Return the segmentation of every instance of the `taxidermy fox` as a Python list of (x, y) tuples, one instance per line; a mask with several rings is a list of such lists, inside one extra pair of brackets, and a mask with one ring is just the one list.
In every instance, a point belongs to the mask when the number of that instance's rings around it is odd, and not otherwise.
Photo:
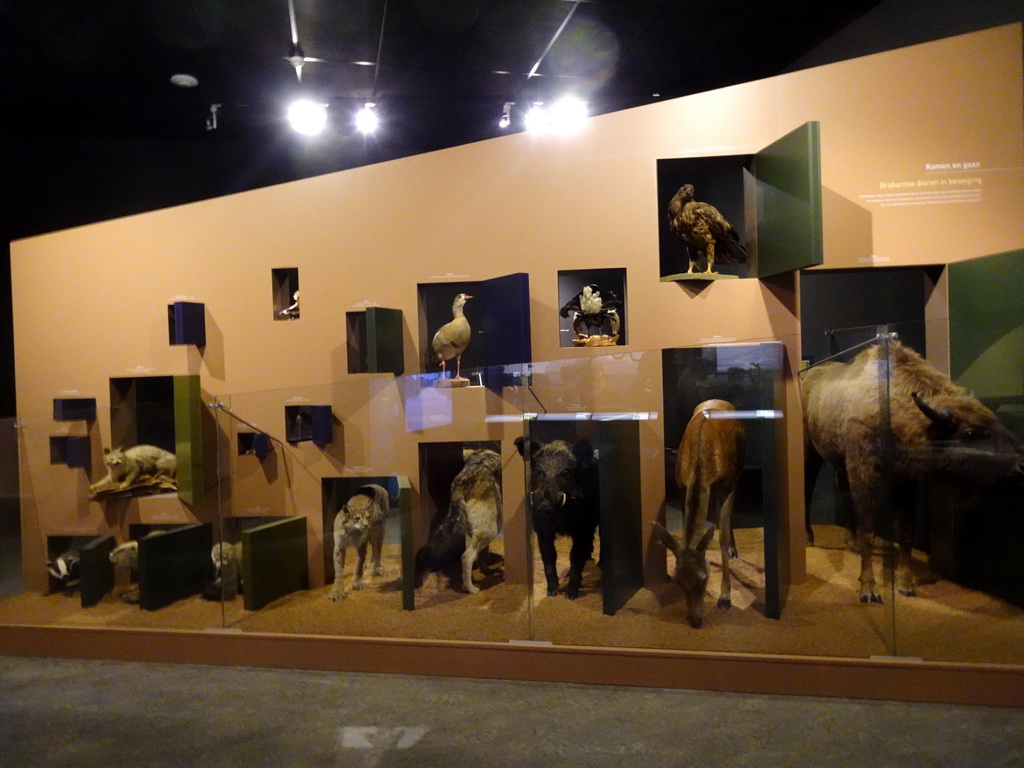
[(90, 491), (95, 491), (110, 483), (117, 483), (121, 490), (127, 489), (142, 476), (162, 477), (174, 481), (176, 477), (176, 455), (156, 446), (142, 444), (126, 449), (104, 449), (104, 461), (109, 471), (104, 478), (90, 486)]

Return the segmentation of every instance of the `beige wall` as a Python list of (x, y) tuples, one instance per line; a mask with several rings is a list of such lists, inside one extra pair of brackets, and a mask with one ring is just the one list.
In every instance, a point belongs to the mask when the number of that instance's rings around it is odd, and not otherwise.
[[(784, 341), (793, 368), (800, 354), (794, 280), (720, 282), (699, 291), (659, 281), (657, 225), (665, 204), (654, 196), (656, 159), (698, 155), (751, 154), (807, 120), (821, 121), (827, 267), (896, 265), (935, 264), (1021, 247), (1023, 239), (1021, 26), (1014, 25), (594, 118), (581, 136), (537, 138), (522, 134), (19, 241), (12, 245), (16, 368), (25, 478), (26, 562), (30, 583), (39, 584), (39, 534), (70, 531), (123, 533), (130, 513), (116, 514), (84, 499), (83, 473), (49, 465), (46, 440), (61, 428), (50, 420), (51, 399), (68, 390), (107, 404), (110, 376), (198, 373), (208, 396), (226, 396), (243, 417), (282, 437), (284, 403), (294, 397), (327, 398), (345, 424), (337, 444), (322, 452), (307, 444), (282, 452), (276, 481), (241, 463), (235, 490), (240, 512), (264, 502), (276, 512), (310, 515), (313, 575), (321, 558), (319, 476), (343, 474), (403, 474), (418, 485), (417, 441), (492, 438), (497, 428), (481, 424), (484, 415), (515, 411), (520, 393), (452, 392), (452, 427), (406, 433), (403, 394), (394, 383), (345, 373), (345, 314), (370, 302), (404, 310), (406, 373), (418, 371), (417, 284), (443, 281), (448, 273), (475, 281), (513, 272), (529, 272), (534, 360), (594, 356), (558, 346), (557, 270), (627, 267), (630, 352), (699, 344), (710, 337)], [(880, 183), (981, 177), (980, 201), (888, 207), (862, 196), (879, 194)], [(787, 398), (791, 470), (782, 488), (794, 555), (793, 578), (802, 578), (798, 398), (791, 378)], [(206, 304), (208, 344), (204, 351), (167, 345), (166, 305), (183, 297)], [(660, 422), (648, 422), (643, 432), (643, 516), (652, 520), (662, 506)], [(291, 323), (271, 320), (270, 272), (277, 267), (299, 267), (303, 317)], [(614, 410), (662, 411), (660, 388), (635, 387), (608, 400)], [(515, 425), (504, 427), (509, 514), (522, 514), (522, 481), (510, 443)], [(981, 168), (935, 175), (925, 163), (980, 162)], [(94, 454), (109, 438), (109, 421), (101, 416), (94, 430)], [(211, 518), (213, 499), (202, 509), (180, 511), (183, 517)]]

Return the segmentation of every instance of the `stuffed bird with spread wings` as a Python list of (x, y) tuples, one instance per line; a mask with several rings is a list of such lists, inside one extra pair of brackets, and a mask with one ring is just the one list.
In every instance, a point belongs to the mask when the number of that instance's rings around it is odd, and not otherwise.
[(686, 245), (689, 262), (688, 274), (694, 273), (701, 253), (705, 254), (706, 262), (705, 274), (715, 274), (715, 262), (745, 264), (747, 256), (736, 231), (719, 211), (713, 205), (694, 200), (694, 187), (686, 183), (673, 197), (668, 206), (668, 222), (670, 231)]

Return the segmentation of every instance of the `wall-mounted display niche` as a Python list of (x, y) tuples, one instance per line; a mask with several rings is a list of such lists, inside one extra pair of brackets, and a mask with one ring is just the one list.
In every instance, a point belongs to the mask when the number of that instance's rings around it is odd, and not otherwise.
[[(754, 155), (729, 155), (657, 160), (657, 187), (660, 266), (661, 281), (704, 281), (732, 277), (766, 277), (823, 263), (819, 123), (809, 121)], [(710, 204), (735, 232), (735, 238), (745, 255), (732, 246), (720, 220), (699, 203)], [(708, 266), (708, 242), (714, 241), (714, 265)]]
[[(593, 563), (600, 562), (599, 586), (593, 582), (584, 565), (581, 591), (600, 588), (603, 614), (613, 616), (643, 585), (643, 541), (640, 478), (639, 421), (622, 419), (622, 413), (608, 416), (593, 412), (587, 420), (566, 420), (564, 414), (552, 415), (540, 414), (524, 421), (524, 439), (531, 447), (524, 459), (533, 462), (533, 453), (554, 440), (564, 440), (572, 446), (588, 446), (594, 450), (594, 463), (582, 469), (580, 484), (584, 499), (597, 500), (598, 525)], [(558, 574), (571, 567), (568, 555), (558, 553), (555, 564)], [(529, 488), (534, 489), (532, 474), (539, 470), (528, 465), (527, 473)], [(545, 574), (541, 572), (534, 574), (535, 583), (545, 583)], [(531, 510), (531, 516), (537, 515), (536, 510)], [(539, 529), (535, 520), (534, 531)]]
[(168, 305), (168, 316), (169, 344), (174, 345), (193, 345), (203, 348), (206, 344), (206, 312), (205, 305), (201, 303), (184, 301), (179, 301)]
[[(373, 539), (367, 536), (366, 562), (362, 580), (372, 588), (389, 589), (397, 582), (400, 586), (403, 610), (413, 610), (415, 597), (413, 579), (414, 558), (411, 484), (406, 476), (366, 476), (362, 477), (330, 477), (322, 479), (322, 497), (325, 583), (334, 584), (342, 577), (345, 592), (350, 591), (357, 564), (357, 543), (365, 539), (350, 525), (358, 520), (361, 511), (372, 508), (372, 495), (361, 491), (373, 484), (385, 490), (388, 497), (388, 509), (384, 521), (380, 564), (383, 572), (374, 574), (374, 558)], [(355, 503), (347, 517), (343, 513), (341, 521), (349, 521), (349, 527), (342, 526), (343, 531), (347, 530), (349, 544), (344, 554), (345, 574), (335, 573), (335, 526), (338, 514), (356, 495)]]
[(204, 457), (202, 435), (202, 422), (205, 409), (201, 399), (199, 376), (148, 376), (144, 377), (120, 377), (110, 379), (110, 434), (111, 448), (128, 448), (139, 445), (152, 445), (174, 453), (176, 457), (176, 480), (178, 497), (188, 504), (200, 504), (204, 493)]
[(239, 456), (254, 455), (258, 457), (261, 461), (267, 457), (273, 449), (273, 444), (269, 435), (262, 432), (239, 431), (237, 434), (237, 452)]
[(348, 373), (391, 373), (397, 376), (404, 374), (404, 323), (402, 310), (379, 307), (367, 307), (365, 311), (346, 312), (346, 329)]
[(287, 442), (294, 443), (310, 441), (319, 446), (331, 444), (333, 440), (335, 418), (330, 405), (294, 404), (285, 406), (285, 433)]
[(94, 421), (96, 417), (96, 398), (53, 398), (53, 420), (58, 421)]
[(559, 347), (604, 346), (619, 346), (627, 344), (626, 301), (626, 271), (623, 267), (585, 270), (567, 270), (558, 272), (559, 330)]
[[(460, 370), (462, 378), (493, 388), (515, 384), (510, 366), (527, 363), (532, 359), (530, 325), (529, 276), (523, 272), (485, 280), (418, 284), (419, 340), (424, 374), (437, 374), (437, 380), (444, 378), (454, 379)], [(463, 309), (466, 325), (452, 326), (454, 302), (460, 294), (473, 297), (466, 300)], [(455, 347), (451, 345), (464, 335), (465, 343)], [(441, 355), (447, 357), (442, 376)], [(505, 371), (500, 371), (498, 366), (506, 366)]]
[(55, 535), (47, 537), (47, 566), (49, 574), (49, 592), (64, 591), (78, 588), (82, 608), (94, 606), (114, 587), (114, 568), (108, 556), (116, 544), (114, 538), (108, 535), (94, 536), (67, 536)]
[(272, 299), (274, 320), (283, 321), (300, 319), (299, 273), (297, 268), (274, 268), (272, 272)]
[(91, 465), (91, 439), (89, 435), (81, 436), (59, 435), (50, 437), (50, 464), (63, 464), (71, 468), (82, 468), (89, 469)]
[[(691, 489), (681, 490), (677, 477), (713, 477), (718, 488), (731, 486), (735, 495), (730, 524), (733, 530), (749, 529), (753, 540), (763, 537), (764, 584), (764, 616), (779, 619), (784, 607), (788, 577), (780, 571), (786, 557), (780, 549), (776, 430), (782, 428), (782, 393), (779, 388), (784, 352), (783, 345), (776, 342), (662, 350), (665, 456), (666, 529), (681, 538), (686, 527), (685, 496)], [(682, 438), (691, 422), (720, 417), (742, 424), (743, 465), (738, 477), (728, 479), (722, 471), (724, 448), (695, 451), (688, 455), (682, 449)], [(719, 526), (718, 509), (712, 509), (706, 521)], [(707, 432), (700, 437), (703, 445), (710, 445), (716, 435)], [(723, 410), (711, 401), (726, 401), (734, 410)], [(677, 466), (682, 454), (692, 462), (689, 466)], [(717, 531), (710, 552), (719, 552)], [(716, 463), (702, 463), (711, 456)]]

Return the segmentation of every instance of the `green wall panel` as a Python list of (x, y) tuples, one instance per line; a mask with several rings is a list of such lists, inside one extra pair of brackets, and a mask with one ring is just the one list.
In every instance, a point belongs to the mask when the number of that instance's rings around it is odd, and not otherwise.
[(202, 434), (202, 417), (204, 405), (201, 396), (199, 376), (173, 376), (174, 397), (175, 451), (177, 463), (177, 479), (178, 495), (186, 504), (193, 505), (201, 503), (204, 495), (203, 447)]
[(243, 531), (241, 539), (243, 546), (242, 565), (244, 604), (246, 610), (257, 610), (277, 599), (292, 592), (309, 588), (309, 577), (306, 521), (305, 517), (287, 517)]
[(822, 206), (819, 122), (808, 122), (774, 142), (754, 156), (753, 171), (757, 184), (757, 276), (761, 278), (823, 264)]

